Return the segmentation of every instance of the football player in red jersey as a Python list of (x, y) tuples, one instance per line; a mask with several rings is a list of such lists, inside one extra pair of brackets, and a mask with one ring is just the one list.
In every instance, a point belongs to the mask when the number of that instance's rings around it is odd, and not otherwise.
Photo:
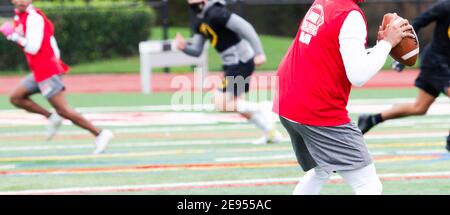
[(398, 44), (403, 37), (409, 36), (415, 38), (413, 34), (406, 32), (412, 28), (405, 19), (397, 23), (391, 23), (387, 29), (379, 33), (382, 38), (369, 54), (366, 50), (367, 34), (367, 28), (363, 12), (357, 4), (358, 0), (316, 0), (308, 11), (301, 24), (296, 38), (278, 69), (279, 85), (274, 103), (274, 111), (279, 114), (281, 122), (289, 133), (298, 162), (306, 173), (294, 190), (293, 194), (318, 194), (333, 172), (339, 173), (352, 188), (355, 194), (370, 194), (374, 195), (382, 193), (382, 186), (371, 157), (368, 151), (362, 134), (354, 122), (351, 122), (346, 108), (352, 86), (362, 86), (382, 68), (392, 48)]
[[(94, 154), (102, 153), (113, 136), (111, 131), (97, 128), (80, 114), (71, 108), (67, 102), (64, 91), (65, 87), (62, 81), (62, 75), (66, 74), (69, 69), (60, 58), (60, 52), (54, 34), (54, 28), (53, 24), (42, 11), (36, 8), (31, 4), (33, 0), (12, 0), (15, 10), (14, 22), (6, 22), (1, 26), (0, 31), (7, 39), (18, 44), (24, 53), (32, 74), (28, 75), (16, 89), (12, 93), (10, 99), (11, 103), (17, 107), (25, 110), (29, 112), (42, 115), (49, 119), (48, 132), (48, 140), (52, 138), (62, 123), (63, 118), (70, 120), (76, 125), (87, 130), (96, 137)], [(55, 109), (56, 113), (52, 113), (33, 101), (30, 96), (37, 93), (41, 93)]]

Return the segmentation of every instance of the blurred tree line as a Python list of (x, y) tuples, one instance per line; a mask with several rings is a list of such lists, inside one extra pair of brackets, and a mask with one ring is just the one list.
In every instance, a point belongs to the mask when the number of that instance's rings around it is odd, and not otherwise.
[[(69, 4), (50, 4), (46, 5), (36, 0), (36, 5), (42, 9), (46, 14), (48, 18), (52, 20), (55, 26), (55, 33), (64, 61), (69, 64), (73, 64), (111, 58), (112, 57), (123, 57), (132, 56), (138, 54), (138, 45), (140, 41), (147, 40), (150, 35), (153, 26), (155, 14), (153, 9), (142, 4), (93, 4), (87, 7), (82, 1), (73, 1)], [(16, 44), (6, 40), (3, 36), (0, 36), (0, 70), (11, 70), (28, 68), (23, 54)]]
[[(294, 37), (298, 29), (301, 20), (307, 11), (310, 5), (313, 0), (227, 0), (229, 9), (244, 17), (254, 25), (258, 33), (290, 37)], [(365, 13), (369, 28), (369, 44), (374, 44), (376, 39), (376, 33), (380, 24), (384, 14), (390, 12), (396, 12), (403, 17), (411, 21), (418, 15), (429, 7), (435, 0), (367, 0), (360, 5)], [(110, 4), (118, 4), (126, 2), (145, 2), (154, 8), (157, 14), (157, 24), (162, 24), (163, 16), (163, 5), (167, 1), (169, 10), (169, 22), (171, 26), (189, 26), (193, 15), (191, 14), (187, 5), (187, 0), (35, 0), (35, 3), (41, 5), (44, 3), (61, 4), (79, 2), (83, 4), (92, 5), (105, 3)], [(419, 32), (422, 45), (428, 43), (432, 35), (433, 24)], [(10, 0), (0, 0), (0, 5), (6, 4), (10, 4)]]
[[(291, 37), (295, 37), (301, 20), (309, 8), (312, 1), (289, 1), (298, 3), (279, 5), (273, 3), (277, 1), (270, 1), (266, 4), (261, 4), (268, 1), (248, 1), (248, 4), (243, 1), (229, 0), (229, 8), (234, 12), (242, 16), (255, 26), (257, 33)], [(375, 44), (377, 31), (380, 24), (385, 13), (394, 12), (411, 21), (418, 15), (429, 7), (435, 1), (431, 0), (401, 1), (396, 0), (368, 0), (364, 3), (360, 4), (361, 8), (365, 13), (369, 28), (369, 44)], [(187, 5), (186, 0), (169, 0), (169, 17), (171, 26), (188, 26), (192, 16)], [(433, 25), (432, 25), (420, 32), (420, 36), (422, 44), (428, 43), (431, 38)], [(306, 2), (304, 5), (298, 2)]]

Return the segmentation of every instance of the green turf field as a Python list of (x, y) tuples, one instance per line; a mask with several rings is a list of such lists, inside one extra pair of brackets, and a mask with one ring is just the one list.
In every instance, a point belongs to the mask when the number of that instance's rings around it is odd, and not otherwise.
[[(117, 135), (105, 154), (96, 156), (91, 155), (94, 139), (86, 132), (71, 125), (64, 125), (57, 137), (51, 142), (45, 141), (45, 121), (38, 116), (30, 115), (14, 109), (9, 105), (6, 96), (0, 96), (0, 147), (0, 193), (7, 192), (30, 194), (36, 193), (65, 194), (248, 194), (278, 194), (289, 195), (303, 173), (296, 163), (290, 143), (286, 141), (281, 144), (258, 146), (249, 143), (261, 135), (259, 131), (235, 115), (200, 111), (174, 112), (169, 105), (172, 97), (169, 92), (149, 95), (131, 94), (69, 94), (69, 102), (97, 124), (112, 130)], [(450, 154), (444, 150), (444, 139), (449, 130), (450, 120), (447, 109), (450, 103), (446, 97), (435, 106), (443, 111), (432, 111), (429, 116), (415, 117), (389, 122), (375, 129), (365, 137), (383, 182), (385, 194), (450, 194)], [(399, 90), (386, 89), (382, 90), (356, 90), (351, 97), (351, 106), (362, 109), (365, 105), (390, 104), (390, 98), (413, 98), (417, 91), (405, 89)], [(351, 189), (338, 178), (333, 178), (325, 187), (322, 194), (352, 194)], [(39, 103), (45, 103), (38, 95)], [(280, 125), (276, 125), (286, 134)]]

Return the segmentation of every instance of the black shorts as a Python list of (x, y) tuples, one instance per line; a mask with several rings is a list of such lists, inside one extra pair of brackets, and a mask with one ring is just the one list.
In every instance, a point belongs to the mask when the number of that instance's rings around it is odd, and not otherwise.
[(434, 97), (438, 97), (441, 92), (445, 94), (447, 94), (448, 90), (450, 86), (450, 77), (435, 77), (424, 75), (421, 73), (418, 77), (415, 82), (415, 86), (423, 90)]
[(248, 92), (250, 88), (250, 82), (251, 76), (254, 72), (255, 66), (253, 59), (252, 59), (245, 63), (240, 62), (239, 64), (228, 66), (223, 66), (224, 70), (225, 76), (223, 80), (222, 85), (219, 90), (223, 92), (227, 92), (231, 93), (235, 96), (239, 96), (243, 94)]

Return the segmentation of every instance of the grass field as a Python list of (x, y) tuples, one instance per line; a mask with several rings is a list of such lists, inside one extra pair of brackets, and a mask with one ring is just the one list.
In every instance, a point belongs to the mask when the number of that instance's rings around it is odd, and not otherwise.
[[(98, 125), (112, 129), (117, 135), (105, 154), (96, 156), (91, 155), (94, 139), (88, 133), (69, 124), (64, 125), (57, 137), (51, 143), (44, 140), (46, 121), (39, 117), (15, 110), (9, 105), (6, 96), (0, 96), (0, 194), (9, 194), (125, 194), (290, 194), (298, 180), (303, 174), (296, 162), (291, 146), (287, 139), (282, 144), (258, 146), (250, 145), (250, 141), (262, 135), (259, 131), (234, 114), (221, 114), (214, 112), (173, 112), (170, 107), (171, 93), (147, 94), (69, 94), (70, 103)], [(445, 98), (440, 100), (429, 116), (408, 118), (385, 123), (365, 137), (384, 185), (384, 194), (450, 194), (450, 154), (444, 150), (444, 139), (448, 133), (450, 122), (450, 102)], [(351, 96), (350, 109), (355, 111), (350, 115), (355, 119), (357, 111), (381, 111), (384, 106), (397, 102), (398, 98), (412, 99), (417, 91), (407, 89), (355, 90)], [(323, 190), (323, 194), (352, 194), (351, 189), (336, 176)], [(285, 133), (280, 124), (276, 124)], [(43, 104), (43, 99), (36, 97)]]

